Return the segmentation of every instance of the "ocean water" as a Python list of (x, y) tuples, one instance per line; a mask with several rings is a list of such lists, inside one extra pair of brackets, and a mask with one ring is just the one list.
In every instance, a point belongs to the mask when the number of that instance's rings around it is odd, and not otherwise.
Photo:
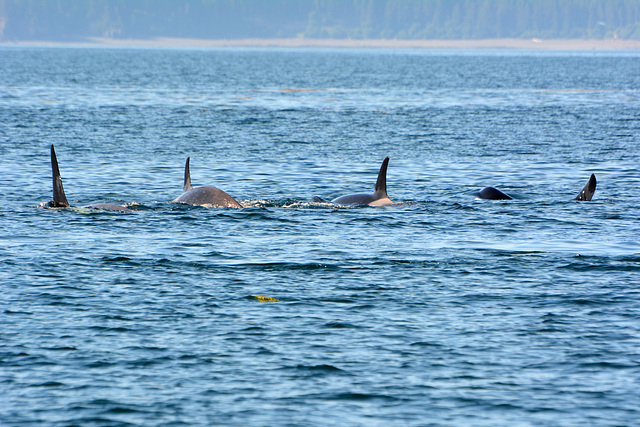
[[(223, 425), (520, 425), (527, 426), (638, 425), (640, 413), (640, 52), (430, 51), (426, 50), (144, 49), (1, 47), (0, 62), (0, 424), (8, 426)], [(184, 162), (190, 155), (192, 184), (218, 186), (239, 200), (245, 209), (210, 209), (169, 203), (181, 193)], [(312, 200), (372, 191), (382, 159), (390, 156), (387, 185), (394, 207), (338, 207)], [(52, 196), (49, 146), (54, 143), (68, 200), (75, 206), (96, 202), (127, 204), (131, 213), (45, 208)], [(491, 185), (515, 197), (509, 201), (478, 200), (474, 193)], [(599, 183), (591, 202), (573, 200), (593, 172)]]

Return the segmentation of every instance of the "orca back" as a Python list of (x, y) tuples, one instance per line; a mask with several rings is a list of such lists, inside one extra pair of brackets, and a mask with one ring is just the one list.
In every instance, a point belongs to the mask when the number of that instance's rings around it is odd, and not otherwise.
[(511, 197), (497, 189), (493, 187), (486, 187), (480, 191), (476, 193), (477, 197), (482, 199), (493, 200), (512, 200), (512, 197)]

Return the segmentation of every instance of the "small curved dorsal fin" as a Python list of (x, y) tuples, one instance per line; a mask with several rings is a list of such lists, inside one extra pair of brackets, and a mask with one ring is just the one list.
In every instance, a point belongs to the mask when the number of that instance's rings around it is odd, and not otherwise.
[(590, 178), (585, 186), (574, 200), (583, 201), (591, 201), (596, 189), (597, 183), (595, 175), (591, 174)]
[(185, 192), (191, 190), (192, 188), (191, 184), (190, 171), (189, 165), (190, 161), (190, 157), (187, 157), (185, 166), (184, 179), (183, 192)]
[(55, 207), (69, 207), (69, 204), (66, 198), (59, 170), (57, 159), (54, 148), (54, 144), (51, 144), (51, 159), (53, 182), (53, 198), (54, 196), (53, 205)]
[(377, 196), (387, 197), (386, 183), (386, 179), (387, 169), (389, 161), (389, 157), (386, 157), (383, 161), (380, 168), (377, 180), (375, 187), (374, 192)]

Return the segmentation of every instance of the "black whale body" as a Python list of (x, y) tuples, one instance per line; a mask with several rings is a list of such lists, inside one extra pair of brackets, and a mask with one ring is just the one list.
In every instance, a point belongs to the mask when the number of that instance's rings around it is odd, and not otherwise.
[[(482, 199), (493, 200), (512, 200), (513, 198), (505, 193), (493, 187), (486, 187), (476, 193), (477, 197)], [(580, 201), (591, 201), (596, 189), (597, 183), (595, 175), (591, 174), (590, 178), (584, 187), (580, 192), (574, 199)]]

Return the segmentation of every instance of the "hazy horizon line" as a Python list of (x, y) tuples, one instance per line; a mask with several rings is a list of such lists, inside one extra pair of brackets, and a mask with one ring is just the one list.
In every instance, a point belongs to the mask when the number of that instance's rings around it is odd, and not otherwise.
[(417, 48), (430, 49), (516, 49), (539, 50), (640, 50), (640, 40), (603, 39), (599, 40), (589, 39), (543, 39), (533, 38), (527, 39), (505, 38), (483, 39), (432, 39), (428, 40), (404, 39), (366, 39), (294, 38), (255, 38), (233, 39), (211, 39), (160, 37), (146, 39), (125, 39), (92, 37), (81, 41), (50, 41), (46, 40), (34, 41), (6, 41), (0, 40), (0, 45), (45, 46), (156, 47), (192, 48), (221, 47), (242, 47), (265, 48), (275, 47), (288, 48), (370, 48), (395, 49)]

